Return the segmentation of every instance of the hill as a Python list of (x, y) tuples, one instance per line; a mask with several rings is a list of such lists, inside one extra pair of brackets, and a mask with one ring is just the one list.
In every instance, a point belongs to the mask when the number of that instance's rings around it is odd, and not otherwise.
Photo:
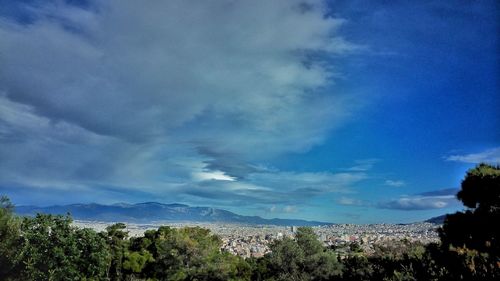
[(447, 215), (445, 215), (447, 214), (431, 218), (425, 221), (426, 222), (437, 224), (443, 224), (445, 219)]

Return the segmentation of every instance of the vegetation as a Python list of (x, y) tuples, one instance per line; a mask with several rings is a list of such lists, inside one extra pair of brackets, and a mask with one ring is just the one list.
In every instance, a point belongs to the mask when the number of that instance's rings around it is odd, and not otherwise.
[(399, 280), (500, 280), (500, 237), (497, 225), (500, 220), (500, 168), (483, 164), (467, 172), (457, 197), (468, 207), (466, 211), (448, 215), (440, 231), (441, 243), (426, 245), (404, 241), (378, 250), (374, 255), (365, 256), (358, 245), (351, 245), (351, 255), (340, 257), (335, 249), (323, 247), (311, 228), (299, 228), (294, 239), (288, 238), (274, 241), (270, 247), (272, 252), (261, 258), (244, 259), (221, 251), (222, 240), (207, 230), (196, 226), (178, 229), (163, 227), (145, 232), (144, 236), (129, 238), (124, 224), (114, 224), (99, 234), (92, 230), (73, 227), (69, 216), (38, 215), (33, 218), (21, 218), (13, 215), (13, 206), (7, 197), (0, 197), (0, 280), (276, 280), (378, 280), (382, 281)]

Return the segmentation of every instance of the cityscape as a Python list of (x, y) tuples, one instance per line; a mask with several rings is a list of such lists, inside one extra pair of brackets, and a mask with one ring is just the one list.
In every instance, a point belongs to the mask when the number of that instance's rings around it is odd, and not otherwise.
[[(334, 224), (326, 226), (311, 227), (325, 247), (334, 247), (340, 255), (347, 255), (351, 253), (349, 245), (356, 243), (365, 254), (369, 255), (375, 253), (375, 246), (385, 246), (402, 241), (415, 242), (425, 244), (439, 242), (439, 237), (437, 231), (439, 225), (425, 222), (424, 223), (402, 224), (371, 224), (367, 225), (345, 224)], [(274, 226), (270, 225), (260, 226), (251, 226), (232, 224), (202, 223), (175, 223), (153, 224), (141, 224), (127, 223), (126, 231), (130, 237), (141, 237), (146, 230), (155, 230), (161, 225), (179, 228), (188, 226), (192, 227), (196, 226), (208, 229), (222, 239), (222, 250), (244, 258), (253, 257), (262, 257), (270, 252), (269, 244), (275, 240), (286, 237), (293, 238), (297, 230), (297, 226)], [(97, 222), (74, 220), (73, 225), (82, 228), (90, 228), (98, 231), (103, 231), (114, 223), (106, 222)]]

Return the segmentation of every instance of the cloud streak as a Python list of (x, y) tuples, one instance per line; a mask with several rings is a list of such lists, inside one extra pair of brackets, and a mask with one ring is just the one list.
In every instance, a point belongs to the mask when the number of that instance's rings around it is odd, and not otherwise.
[(454, 155), (446, 156), (444, 160), (459, 162), (476, 164), (481, 163), (500, 164), (500, 147), (496, 147), (482, 151), (483, 152), (474, 153), (459, 155), (458, 154)]
[(454, 205), (457, 205), (458, 201), (456, 198), (456, 194), (458, 190), (454, 188), (444, 189), (434, 191), (426, 192), (414, 195), (403, 195), (396, 199), (391, 200), (377, 203), (374, 207), (385, 209), (390, 209), (408, 211), (420, 210), (439, 209), (450, 207)]
[(340, 205), (351, 206), (366, 206), (367, 204), (361, 200), (353, 198), (347, 197), (342, 197), (338, 199), (337, 198), (336, 203)]
[(393, 187), (401, 187), (403, 186), (407, 184), (404, 181), (400, 180), (386, 180), (384, 183), (385, 185)]

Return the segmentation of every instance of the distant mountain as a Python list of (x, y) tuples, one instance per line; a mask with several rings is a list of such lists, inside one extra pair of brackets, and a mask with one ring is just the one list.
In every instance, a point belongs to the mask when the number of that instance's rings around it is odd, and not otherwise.
[(245, 216), (236, 214), (226, 210), (204, 207), (193, 207), (182, 204), (165, 204), (154, 202), (147, 202), (145, 203), (132, 204), (122, 203), (110, 205), (93, 204), (83, 204), (57, 205), (45, 207), (31, 206), (17, 206), (15, 210), (17, 214), (22, 215), (33, 216), (37, 213), (58, 214), (65, 214), (70, 213), (73, 218), (79, 220), (87, 220), (117, 222), (145, 223), (158, 222), (211, 222), (262, 225), (297, 226), (304, 226), (327, 225), (332, 224), (323, 222), (294, 219), (281, 219), (277, 218), (269, 219), (265, 219), (258, 216)]
[(443, 224), (445, 219), (447, 215), (445, 215), (447, 214), (431, 218), (425, 221), (426, 222), (437, 224)]

